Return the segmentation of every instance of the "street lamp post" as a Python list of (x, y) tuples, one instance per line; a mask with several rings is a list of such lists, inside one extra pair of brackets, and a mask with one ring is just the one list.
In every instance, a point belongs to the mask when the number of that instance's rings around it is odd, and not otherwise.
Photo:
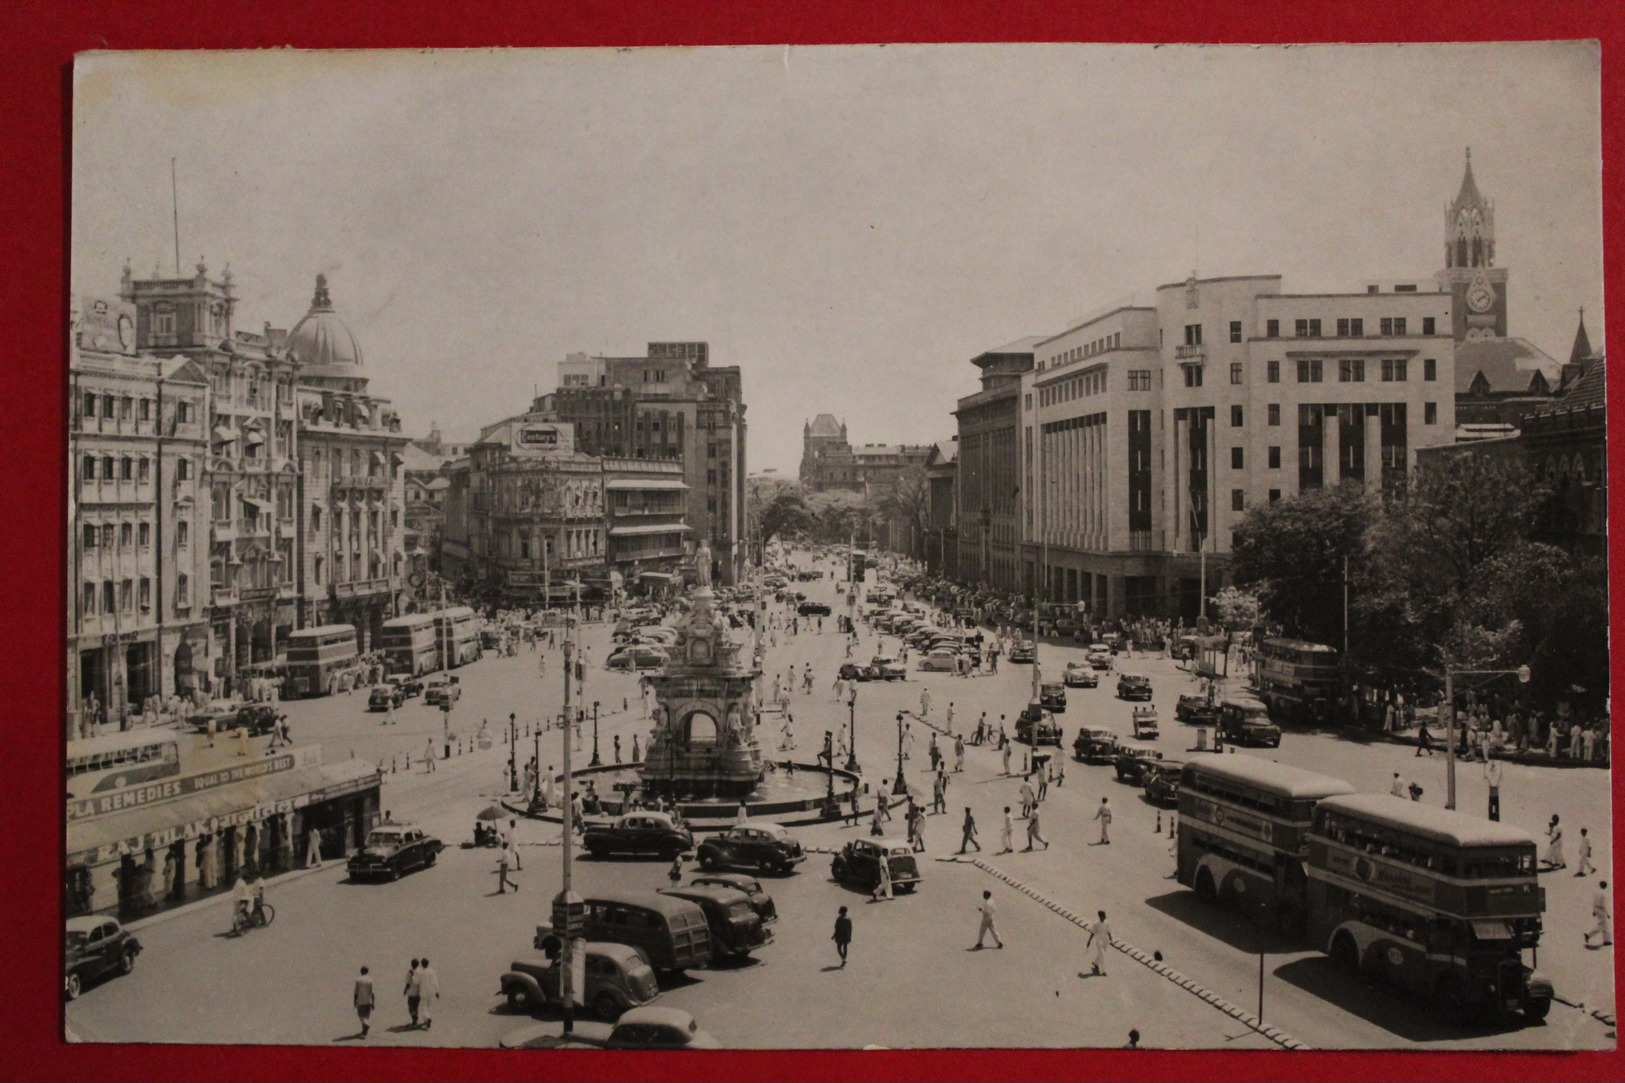
[(510, 730), (509, 785), (509, 792), (517, 792), (519, 788), (517, 768), (517, 726), (515, 713), (510, 712)]
[(897, 773), (893, 789), (895, 793), (906, 793), (907, 785), (904, 769), (903, 744), (904, 713), (900, 711), (896, 715), (898, 730), (897, 761)]
[(602, 764), (599, 747), (599, 727), (598, 723), (599, 701), (594, 701), (592, 714), (593, 728), (593, 751), (590, 767), (598, 767)]
[(1528, 684), (1531, 674), (1530, 667), (1526, 665), (1513, 669), (1485, 670), (1455, 670), (1447, 662), (1444, 670), (1447, 759), (1447, 790), (1446, 809), (1456, 809), (1456, 740), (1455, 725), (1456, 715), (1453, 696), (1453, 676), (1483, 676), (1516, 675), (1520, 683)]
[(849, 706), (849, 754), (844, 768), (849, 772), (856, 773), (860, 771), (860, 766), (855, 754), (855, 712), (856, 690), (855, 688), (850, 691), (848, 702)]

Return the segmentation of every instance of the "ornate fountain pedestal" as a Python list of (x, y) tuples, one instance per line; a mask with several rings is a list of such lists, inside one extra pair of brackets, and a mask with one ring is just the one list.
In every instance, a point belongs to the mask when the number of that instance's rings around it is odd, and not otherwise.
[(678, 638), (663, 672), (648, 676), (658, 700), (657, 725), (639, 773), (645, 793), (675, 799), (746, 797), (756, 789), (763, 776), (763, 755), (755, 733), (756, 709), (755, 686), (760, 671), (740, 659), (741, 645), (728, 638), (727, 621), (713, 610), (714, 594), (704, 584), (691, 591), (692, 610), (677, 627)]

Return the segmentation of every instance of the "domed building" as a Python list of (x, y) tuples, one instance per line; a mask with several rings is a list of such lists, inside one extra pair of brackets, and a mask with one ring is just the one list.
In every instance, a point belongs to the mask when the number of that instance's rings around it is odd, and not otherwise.
[(397, 614), (397, 598), (405, 586), (404, 525), (404, 449), (409, 442), (389, 401), (369, 394), (361, 347), (353, 331), (334, 308), (326, 276), (318, 274), (310, 309), (286, 336), (281, 348), (295, 367), (296, 414), (298, 423), (299, 535), (303, 540), (297, 573), (301, 628), (346, 623), (356, 627), (358, 649), (364, 653), (378, 649), (383, 623)]

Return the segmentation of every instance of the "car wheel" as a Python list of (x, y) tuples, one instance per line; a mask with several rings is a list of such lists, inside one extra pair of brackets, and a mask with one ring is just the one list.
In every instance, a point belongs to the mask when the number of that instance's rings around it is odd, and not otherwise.
[(435, 866), (439, 854), (435, 851), (429, 851), (425, 857), (424, 864), (425, 868)]
[(398, 866), (391, 865), (387, 871), (387, 878), (391, 881), (398, 881), (401, 876), (401, 872)]
[(70, 972), (65, 978), (65, 995), (68, 1000), (73, 1000), (78, 998), (82, 991), (82, 980), (78, 972)]
[(590, 855), (596, 859), (602, 859), (605, 855), (605, 847), (600, 844), (588, 844), (587, 849)]
[(598, 1018), (606, 1022), (614, 1023), (622, 1013), (621, 1005), (613, 995), (606, 991), (600, 991), (592, 1000), (593, 1011)]
[(1526, 1020), (1533, 1022), (1539, 1022), (1545, 1019), (1549, 1013), (1552, 1001), (1550, 997), (1525, 997), (1522, 1006), (1523, 1014)]
[(1360, 966), (1358, 949), (1352, 937), (1345, 933), (1340, 933), (1333, 941), (1329, 955), (1340, 970), (1352, 976), (1359, 973)]
[(834, 879), (838, 881), (844, 881), (847, 873), (847, 868), (845, 863), (842, 859), (838, 858), (832, 862), (831, 873)]
[(1195, 883), (1195, 889), (1199, 898), (1205, 902), (1212, 903), (1217, 901), (1218, 894), (1215, 882), (1210, 871), (1203, 869), (1198, 873)]
[(1466, 987), (1460, 976), (1454, 973), (1443, 975), (1439, 980), (1437, 998), (1443, 1004), (1446, 1017), (1457, 1026), (1472, 1022), (1474, 1011), (1473, 1006), (1469, 1001)]
[(127, 975), (134, 971), (136, 957), (136, 952), (132, 949), (128, 949), (120, 956), (119, 967), (119, 972), (123, 975)]
[(523, 988), (518, 985), (512, 985), (506, 991), (506, 1000), (508, 1008), (513, 1011), (527, 1011), (529, 1007), (529, 997)]
[(705, 850), (701, 850), (698, 855), (698, 863), (701, 869), (707, 871), (713, 871), (717, 866), (717, 861), (715, 856), (712, 852)]

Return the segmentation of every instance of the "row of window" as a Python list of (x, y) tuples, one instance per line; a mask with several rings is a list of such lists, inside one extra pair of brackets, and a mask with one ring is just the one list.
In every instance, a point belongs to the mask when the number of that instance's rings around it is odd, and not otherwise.
[[(151, 544), (151, 524), (145, 520), (134, 524), (127, 522), (122, 523), (84, 524), (82, 530), (82, 544), (84, 549), (127, 547), (134, 545), (145, 548)], [(184, 548), (189, 545), (190, 526), (189, 521), (182, 519), (174, 523), (176, 547)]]
[[(135, 481), (141, 484), (149, 481), (151, 473), (151, 460), (144, 456), (137, 457), (125, 456), (117, 458), (110, 455), (101, 456), (85, 455), (82, 459), (81, 475), (84, 481), (111, 480)], [(178, 458), (176, 462), (176, 476), (178, 480), (189, 480), (192, 476), (192, 462), (186, 458)]]
[(1048, 360), (1049, 367), (1086, 358), (1121, 347), (1121, 333), (1120, 331), (1052, 355)]
[[(119, 396), (104, 392), (84, 391), (81, 401), (81, 413), (84, 420), (100, 418), (109, 420), (151, 422), (156, 417), (156, 400), (149, 397), (125, 395)], [(198, 419), (199, 413), (198, 404), (186, 399), (174, 401), (175, 419), (179, 424), (188, 424)]]
[[(1409, 333), (1409, 322), (1407, 317), (1381, 317), (1378, 323), (1380, 337), (1406, 337)], [(1336, 323), (1336, 338), (1366, 337), (1364, 318), (1337, 318)], [(1294, 319), (1294, 338), (1322, 338), (1322, 321), (1317, 318)], [(1436, 317), (1422, 317), (1422, 335), (1432, 336), (1437, 333)], [(1281, 320), (1269, 318), (1266, 322), (1266, 338), (1279, 338)], [(1240, 321), (1231, 323), (1232, 342), (1240, 342)]]
[[(82, 617), (133, 613), (136, 607), (145, 610), (152, 606), (152, 580), (148, 577), (142, 577), (137, 580), (126, 578), (119, 582), (104, 580), (99, 583), (87, 580), (82, 585), (80, 600), (80, 613)], [(190, 605), (189, 577), (183, 573), (176, 577), (175, 607), (182, 608)]]
[[(1366, 377), (1366, 364), (1364, 358), (1346, 358), (1338, 360), (1338, 382), (1364, 382)], [(1296, 363), (1297, 383), (1318, 383), (1323, 381), (1324, 369), (1323, 359), (1299, 359)], [(1408, 378), (1408, 359), (1381, 359), (1380, 378), (1382, 382), (1406, 382)], [(1423, 363), (1423, 382), (1432, 382), (1437, 380), (1437, 368), (1436, 359), (1426, 358)], [(1267, 381), (1273, 383), (1279, 382), (1279, 363), (1271, 360), (1267, 365)]]

